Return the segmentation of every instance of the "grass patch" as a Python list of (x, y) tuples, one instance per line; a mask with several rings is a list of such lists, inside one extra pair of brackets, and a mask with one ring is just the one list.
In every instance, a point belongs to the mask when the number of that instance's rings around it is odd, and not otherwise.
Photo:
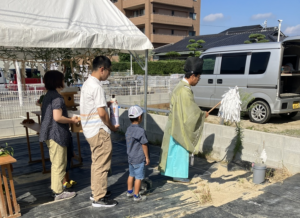
[(212, 198), (209, 186), (208, 184), (200, 184), (198, 188), (199, 189), (197, 189), (191, 192), (194, 194), (196, 200), (201, 204), (211, 203), (212, 202)]
[(283, 168), (279, 169), (267, 169), (266, 173), (266, 177), (265, 178), (269, 180), (269, 181), (273, 183), (280, 182), (293, 175), (288, 171), (288, 169), (287, 168), (283, 166)]
[(238, 178), (237, 181), (238, 183), (243, 184), (245, 183), (245, 179), (243, 178)]
[(279, 132), (276, 133), (280, 134), (287, 135), (287, 136), (300, 137), (300, 129), (289, 129), (287, 130), (286, 130)]

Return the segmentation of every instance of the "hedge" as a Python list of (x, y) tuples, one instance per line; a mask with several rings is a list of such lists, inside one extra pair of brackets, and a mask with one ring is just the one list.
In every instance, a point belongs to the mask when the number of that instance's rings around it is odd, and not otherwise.
[[(163, 75), (178, 74), (182, 74), (184, 73), (183, 69), (185, 61), (179, 61), (175, 60), (177, 61), (162, 61), (148, 62), (148, 75)], [(112, 62), (112, 71), (115, 72), (123, 72), (129, 70), (130, 70), (130, 62)], [(144, 72), (138, 64), (139, 63), (133, 62), (133, 66), (132, 67), (135, 75), (144, 75)]]

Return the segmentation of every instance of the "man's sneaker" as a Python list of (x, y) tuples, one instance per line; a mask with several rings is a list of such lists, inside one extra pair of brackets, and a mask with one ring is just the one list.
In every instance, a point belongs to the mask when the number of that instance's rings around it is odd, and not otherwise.
[(93, 201), (92, 206), (95, 207), (112, 207), (117, 205), (118, 203), (117, 201), (106, 198), (103, 198), (97, 201), (98, 202)]
[(64, 191), (60, 194), (55, 194), (55, 196), (54, 201), (58, 201), (63, 200), (70, 199), (76, 196), (76, 192), (70, 192)]
[[(111, 192), (109, 191), (107, 191), (105, 197), (106, 198), (111, 196)], [(91, 200), (93, 200), (94, 202), (93, 194), (91, 194), (90, 199)]]
[(138, 195), (137, 197), (135, 196), (134, 195), (133, 200), (138, 202), (139, 201), (145, 201), (146, 200), (146, 196), (144, 196)]

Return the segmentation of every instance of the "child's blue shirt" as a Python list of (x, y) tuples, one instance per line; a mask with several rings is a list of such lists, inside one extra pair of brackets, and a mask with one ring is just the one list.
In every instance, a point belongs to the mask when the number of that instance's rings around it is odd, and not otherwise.
[(146, 134), (144, 129), (139, 126), (140, 125), (135, 124), (131, 124), (127, 129), (125, 136), (126, 136), (126, 141), (128, 158), (128, 162), (132, 164), (141, 164), (139, 163), (145, 162), (145, 157), (142, 146), (143, 144), (147, 144), (148, 142)]

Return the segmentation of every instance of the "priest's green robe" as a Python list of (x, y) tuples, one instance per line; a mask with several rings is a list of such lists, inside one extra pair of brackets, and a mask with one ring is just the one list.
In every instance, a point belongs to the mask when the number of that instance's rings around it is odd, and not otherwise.
[(182, 178), (187, 178), (188, 174), (189, 158), (189, 153), (198, 153), (200, 148), (201, 138), (206, 113), (200, 109), (194, 100), (194, 96), (190, 85), (184, 81), (180, 81), (173, 91), (170, 102), (170, 112), (164, 134), (159, 165), (159, 169), (163, 175)]

